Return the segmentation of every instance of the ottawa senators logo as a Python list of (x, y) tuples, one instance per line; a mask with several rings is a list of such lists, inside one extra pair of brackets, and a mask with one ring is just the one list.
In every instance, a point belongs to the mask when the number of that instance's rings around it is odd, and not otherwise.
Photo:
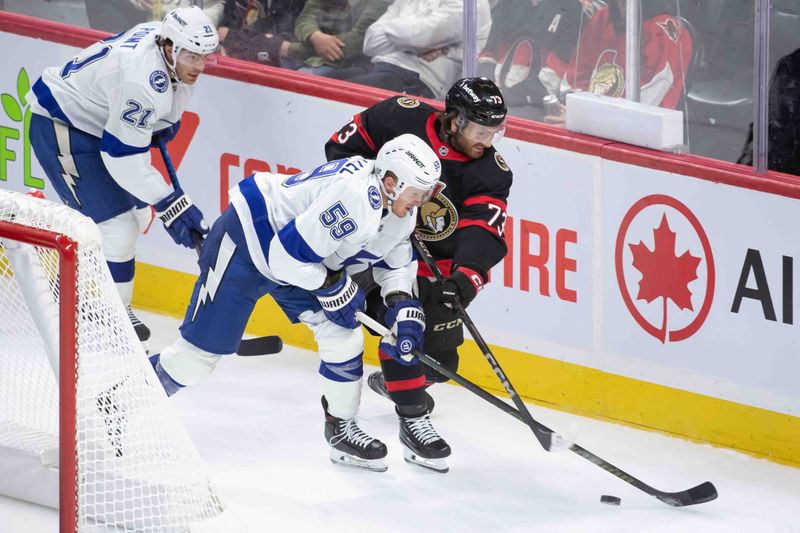
[(510, 169), (502, 156), (497, 152), (495, 152), (494, 156), (497, 164), (503, 171), (509, 171)]
[(614, 50), (605, 50), (599, 57), (597, 62), (588, 87), (589, 92), (593, 94), (614, 97), (621, 97), (624, 91), (624, 84), (625, 78), (623, 69), (615, 63), (617, 52)]
[(431, 199), (420, 208), (419, 213), (419, 217), (416, 230), (419, 237), (425, 241), (437, 241), (445, 239), (455, 231), (458, 221), (458, 215), (454, 205), (442, 192), (443, 186)]
[(397, 99), (397, 103), (402, 107), (407, 108), (413, 108), (418, 107), (420, 103), (417, 99), (410, 97), (401, 97)]

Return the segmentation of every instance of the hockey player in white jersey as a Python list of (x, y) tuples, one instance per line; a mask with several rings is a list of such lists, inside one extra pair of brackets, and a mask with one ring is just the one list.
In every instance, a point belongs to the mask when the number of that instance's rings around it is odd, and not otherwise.
[(168, 395), (200, 382), (211, 373), (222, 355), (235, 353), (257, 299), (269, 293), (291, 321), (304, 323), (313, 331), (321, 359), (319, 371), (322, 378), (326, 436), (334, 462), (384, 472), (387, 446), (363, 432), (356, 423), (363, 371), (363, 336), (354, 312), (364, 309), (364, 295), (350, 275), (371, 267), (387, 307), (385, 322), (396, 333), (397, 345), (382, 345), (389, 355), (406, 364), (413, 364), (412, 349), (422, 349), (424, 314), (418, 300), (413, 295), (417, 265), (409, 238), (415, 226), (418, 207), (430, 198), (440, 178), (441, 163), (432, 149), (418, 137), (407, 133), (386, 143), (373, 161), (357, 156), (335, 161), (293, 176), (258, 172), (230, 190), (231, 204), (214, 224), (200, 251), (200, 274), (176, 342), (150, 359)]
[(133, 288), (135, 243), (137, 238), (151, 222), (151, 205), (176, 243), (191, 247), (193, 234), (206, 235), (208, 227), (200, 211), (183, 191), (167, 184), (150, 162), (149, 148), (162, 136), (168, 141), (176, 133), (198, 77), (218, 47), (218, 31), (198, 7), (173, 9), (162, 22), (144, 23), (92, 45), (61, 66), (46, 69), (27, 96), (32, 108), (30, 139), (36, 155), (51, 183), (64, 203), (90, 217), (97, 223), (103, 236), (103, 249), (110, 271), (140, 339), (145, 342), (151, 333), (130, 311), (130, 302)]

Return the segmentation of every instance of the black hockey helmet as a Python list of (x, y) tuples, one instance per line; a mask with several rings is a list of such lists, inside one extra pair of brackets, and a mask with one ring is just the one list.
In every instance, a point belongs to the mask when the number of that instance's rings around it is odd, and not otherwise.
[(445, 112), (456, 110), (471, 121), (484, 126), (498, 126), (506, 119), (507, 109), (504, 99), (500, 90), (493, 81), (485, 77), (462, 78), (454, 83), (447, 93), (445, 99)]

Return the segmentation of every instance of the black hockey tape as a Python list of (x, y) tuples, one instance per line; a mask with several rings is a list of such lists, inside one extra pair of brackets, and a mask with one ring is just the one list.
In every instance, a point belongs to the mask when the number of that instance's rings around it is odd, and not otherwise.
[(609, 505), (613, 505), (617, 506), (621, 504), (621, 499), (618, 497), (611, 495), (602, 495), (600, 499), (601, 502)]

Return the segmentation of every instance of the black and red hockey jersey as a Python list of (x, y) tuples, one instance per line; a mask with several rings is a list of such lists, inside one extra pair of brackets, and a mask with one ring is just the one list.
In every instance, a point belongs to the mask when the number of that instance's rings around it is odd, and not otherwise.
[[(507, 250), (504, 238), (504, 227), (506, 220), (507, 200), (512, 182), (512, 172), (502, 157), (493, 147), (485, 150), (483, 157), (474, 160), (460, 153), (439, 138), (439, 113), (434, 107), (407, 96), (396, 96), (378, 103), (358, 114), (330, 138), (325, 147), (328, 161), (358, 155), (374, 160), (382, 144), (402, 134), (411, 133), (426, 141), (438, 155), (442, 163), (441, 181), (444, 186), (431, 200), (420, 208), (417, 231), (445, 274), (450, 273), (453, 264), (473, 269), (482, 275), (484, 282), (488, 281), (488, 271), (504, 257)], [(421, 262), (420, 275), (428, 274)]]

